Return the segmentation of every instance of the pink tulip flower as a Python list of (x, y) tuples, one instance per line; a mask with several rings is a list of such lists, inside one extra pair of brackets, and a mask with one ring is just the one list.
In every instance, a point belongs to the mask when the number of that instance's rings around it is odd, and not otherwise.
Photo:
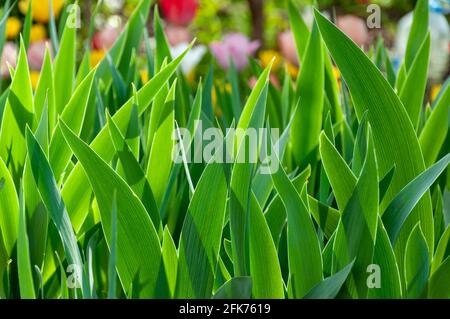
[(250, 41), (245, 35), (238, 33), (232, 33), (226, 35), (221, 42), (214, 42), (210, 44), (210, 48), (218, 63), (226, 70), (229, 66), (229, 62), (231, 58), (238, 71), (244, 69), (248, 64), (248, 56), (254, 55), (260, 45), (259, 41)]
[(31, 69), (36, 70), (40, 70), (42, 66), (44, 59), (47, 45), (50, 49), (51, 48), (47, 41), (41, 41), (37, 42), (31, 43), (28, 49), (27, 55), (29, 63)]
[(98, 50), (109, 50), (114, 44), (119, 35), (119, 30), (113, 27), (108, 26), (104, 29), (99, 31), (95, 33), (93, 37), (92, 42), (93, 49)]
[(369, 33), (367, 28), (366, 23), (363, 19), (356, 16), (350, 15), (344, 15), (337, 18), (337, 23), (338, 28), (348, 35), (358, 46), (366, 46), (369, 42)]
[[(269, 75), (269, 79), (272, 85), (279, 89), (280, 87), (280, 82), (276, 76), (272, 73)], [(253, 76), (248, 80), (248, 84), (251, 89), (252, 89), (256, 86), (257, 80), (258, 79), (254, 76)]]
[(13, 67), (16, 67), (17, 61), (18, 48), (17, 48), (16, 44), (15, 44), (11, 42), (7, 42), (4, 46), (1, 59), (0, 73), (3, 78), (9, 78), (10, 76), (9, 67), (8, 69), (8, 64)]
[(190, 43), (192, 39), (192, 36), (188, 29), (182, 26), (174, 25), (168, 25), (165, 29), (165, 31), (168, 41), (171, 46), (176, 46), (182, 43)]
[(286, 60), (292, 64), (299, 65), (299, 61), (297, 55), (297, 51), (295, 42), (293, 34), (291, 30), (290, 30), (283, 32), (278, 35), (278, 45), (281, 53)]

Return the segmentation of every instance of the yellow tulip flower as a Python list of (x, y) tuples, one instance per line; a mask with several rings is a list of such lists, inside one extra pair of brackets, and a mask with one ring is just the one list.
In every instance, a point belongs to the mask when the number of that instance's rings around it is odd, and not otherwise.
[(140, 71), (140, 75), (141, 81), (144, 85), (149, 79), (149, 75), (147, 69), (144, 69)]
[(47, 39), (47, 31), (45, 27), (41, 24), (36, 24), (32, 25), (30, 33), (30, 42), (32, 43), (41, 41)]
[(31, 71), (30, 73), (30, 77), (33, 90), (35, 90), (37, 87), (40, 76), (40, 72), (38, 71)]
[(431, 87), (431, 92), (430, 96), (431, 98), (431, 102), (434, 102), (435, 100), (438, 96), (441, 90), (442, 86), (441, 84), (436, 84)]
[(105, 54), (106, 53), (102, 50), (94, 50), (91, 52), (90, 59), (90, 64), (93, 68), (98, 65), (103, 58), (104, 58)]
[(282, 58), (280, 54), (276, 51), (272, 50), (264, 50), (259, 53), (259, 58), (261, 62), (261, 66), (264, 68), (266, 67), (271, 63), (272, 59), (274, 59), (272, 67), (272, 71), (276, 71), (279, 67), (282, 60)]
[[(49, 20), (49, 12), (50, 8), (48, 0), (32, 0), (32, 16), (33, 20), (42, 23), (47, 23)], [(54, 16), (57, 17), (61, 11), (64, 5), (65, 0), (52, 0)], [(30, 0), (21, 0), (19, 3), (19, 10), (24, 14), (26, 14), (28, 9), (29, 3)]]
[(291, 78), (296, 79), (297, 77), (299, 72), (299, 68), (295, 65), (291, 63), (286, 61), (286, 70), (291, 77)]
[(16, 38), (19, 33), (21, 29), (22, 25), (21, 21), (18, 18), (14, 17), (10, 17), (7, 19), (6, 28), (6, 36), (8, 39), (12, 39)]

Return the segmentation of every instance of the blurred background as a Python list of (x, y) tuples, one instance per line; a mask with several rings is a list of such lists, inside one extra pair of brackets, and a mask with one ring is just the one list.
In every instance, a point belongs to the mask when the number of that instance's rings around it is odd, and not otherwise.
[[(285, 68), (292, 77), (296, 76), (301, 65), (297, 59), (294, 41), (288, 22), (287, 1), (281, 0), (160, 0), (155, 2), (158, 6), (173, 55), (177, 55), (184, 50), (193, 38), (197, 38), (197, 45), (190, 53), (182, 67), (187, 77), (193, 79), (205, 73), (211, 60), (215, 61), (220, 72), (228, 70), (230, 59), (238, 71), (245, 72), (249, 64), (248, 57), (255, 57), (263, 66), (276, 57), (275, 67)], [(372, 50), (379, 40), (383, 40), (395, 67), (401, 64), (410, 27), (415, 0), (292, 0), (293, 5), (300, 11), (306, 23), (311, 25), (313, 20), (311, 6), (315, 2), (320, 11), (330, 18), (361, 47), (367, 51)], [(80, 41), (80, 61), (83, 55), (83, 46), (91, 51), (91, 64), (94, 65), (104, 57), (105, 53), (111, 47), (139, 0), (79, 0), (81, 22), (79, 35), (86, 41)], [(430, 0), (430, 30), (432, 41), (430, 72), (430, 88), (438, 91), (439, 87), (449, 74), (449, 43), (450, 35), (449, 26), (450, 0)], [(37, 73), (31, 76), (37, 77), (45, 49), (45, 43), (49, 41), (49, 0), (34, 0), (32, 4), (33, 14), (33, 25), (31, 31), (31, 43), (28, 54), (31, 68)], [(19, 33), (23, 25), (30, 0), (19, 0), (6, 24), (6, 42), (2, 57), (1, 75), (8, 77), (8, 70), (6, 62), (14, 66)], [(70, 6), (72, 1), (60, 0), (51, 0), (56, 24), (71, 10)], [(153, 34), (151, 18), (148, 25), (149, 36)], [(143, 69), (142, 76), (144, 83), (148, 76)], [(276, 86), (279, 79), (274, 77), (273, 82)], [(374, 28), (373, 21), (378, 23)], [(3, 8), (5, 0), (1, 2)]]

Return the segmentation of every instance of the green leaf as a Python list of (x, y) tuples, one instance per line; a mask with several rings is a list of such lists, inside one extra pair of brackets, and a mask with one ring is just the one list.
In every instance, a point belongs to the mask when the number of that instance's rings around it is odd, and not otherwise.
[(315, 163), (320, 132), (322, 127), (322, 116), (324, 92), (324, 71), (322, 41), (316, 23), (311, 33), (299, 77), (296, 90), (296, 99), (300, 99), (300, 106), (297, 110), (292, 125), (291, 133), (293, 145), (293, 154), (296, 162), (302, 169), (309, 164)]
[(64, 122), (60, 120), (59, 125), (65, 139), (80, 162), (87, 175), (95, 194), (99, 206), (104, 234), (109, 247), (111, 247), (111, 233), (113, 196), (117, 191), (117, 238), (121, 238), (117, 242), (117, 272), (126, 293), (133, 283), (133, 295), (149, 298), (159, 296), (165, 296), (168, 289), (164, 271), (161, 275), (162, 266), (161, 247), (156, 230), (150, 218), (143, 205), (130, 188), (101, 158), (95, 151), (77, 137)]
[(450, 227), (447, 227), (440, 239), (435, 252), (432, 262), (431, 269), (431, 273), (433, 273), (440, 267), (442, 262), (448, 257), (449, 246), (450, 240)]
[(30, 40), (31, 29), (32, 21), (32, 1), (29, 1), (27, 12), (25, 18), (22, 34), (26, 50), (27, 48), (27, 51), (29, 46)]
[[(62, 195), (66, 204), (74, 229), (79, 231), (87, 215), (92, 192), (91, 188), (84, 186), (88, 184), (88, 179), (81, 166), (78, 163), (71, 172), (62, 189)], [(157, 93), (172, 75), (189, 49), (188, 48), (185, 52), (158, 73), (137, 92), (138, 102), (138, 110), (139, 116), (143, 114)], [(95, 138), (92, 142), (90, 146), (101, 158), (107, 162), (111, 161), (115, 153), (113, 143), (110, 138), (108, 127), (104, 127)], [(132, 113), (134, 97), (132, 97), (123, 105), (113, 117), (115, 123), (124, 135), (129, 127), (130, 114)]]
[(280, 299), (284, 298), (284, 292), (283, 281), (280, 266), (278, 260), (277, 252), (265, 219), (256, 197), (252, 193), (249, 211), (248, 233), (249, 243), (249, 263), (250, 273), (252, 280), (252, 296), (257, 299)]
[(421, 229), (420, 225), (416, 225), (411, 234), (407, 242), (405, 256), (405, 263), (404, 272), (407, 290), (406, 295), (409, 298), (420, 298), (427, 282), (429, 274), (429, 255), (426, 241)]
[(60, 46), (54, 64), (54, 78), (55, 98), (55, 102), (57, 114), (62, 114), (62, 113), (70, 99), (72, 95), (75, 76), (76, 54), (76, 28), (70, 27), (65, 27), (62, 37)]
[[(70, 128), (72, 130), (78, 135), (80, 134), (88, 105), (89, 98), (95, 74), (95, 68), (83, 81), (77, 88), (67, 105), (62, 112), (61, 118)], [(70, 148), (65, 142), (60, 130), (55, 130), (50, 145), (50, 156), (49, 154), (50, 163), (56, 179), (58, 180), (68, 164), (72, 155)]]
[[(266, 101), (263, 97), (267, 94), (269, 79), (270, 72), (272, 67), (273, 62), (272, 60), (259, 77), (253, 89), (248, 98), (243, 110), (236, 129), (238, 130), (240, 129), (245, 130), (250, 127), (251, 121), (259, 114), (266, 114), (259, 108), (263, 108), (265, 110)], [(240, 150), (241, 144), (244, 137), (237, 134), (235, 141), (235, 154)]]
[(379, 203), (377, 167), (375, 153), (371, 131), (369, 126), (365, 152), (366, 156), (358, 180), (351, 197), (342, 213), (341, 219), (337, 231), (333, 249), (334, 253), (333, 270), (341, 269), (354, 259), (356, 260), (350, 277), (346, 284), (346, 290), (352, 297), (367, 298), (366, 269), (372, 263), (373, 253), (375, 244), (378, 214), (378, 201)]
[[(263, 124), (268, 91), (268, 77), (270, 73), (271, 63), (261, 75), (258, 80), (247, 101), (240, 117), (235, 136), (231, 136), (234, 140), (235, 162), (231, 176), (231, 185), (230, 194), (229, 213), (232, 247), (233, 245), (233, 265), (236, 276), (244, 276), (248, 275), (248, 242), (246, 239), (247, 224), (249, 215), (249, 205), (252, 191), (251, 186), (255, 165), (253, 160), (257, 155), (255, 151), (250, 149), (250, 143), (246, 143), (244, 139), (244, 134), (239, 134), (239, 130), (244, 133), (249, 127), (261, 128)], [(246, 158), (247, 154), (251, 160), (243, 163), (237, 159), (241, 158)], [(227, 135), (226, 140), (230, 138)]]
[[(160, 113), (156, 120), (156, 124), (154, 135), (152, 139), (152, 147), (150, 153), (146, 174), (155, 198), (156, 203), (160, 206), (162, 201), (170, 175), (173, 161), (172, 156), (174, 146), (174, 142), (172, 137), (174, 130), (174, 126), (175, 116), (174, 111), (176, 82), (174, 82), (168, 92), (164, 97), (164, 103), (158, 105)], [(152, 112), (155, 112), (156, 104), (156, 98)]]
[(236, 68), (234, 63), (232, 59), (230, 59), (230, 66), (228, 72), (228, 78), (231, 85), (231, 101), (233, 113), (235, 119), (239, 119), (241, 114), (242, 110), (240, 99), (239, 84), (239, 76)]
[(162, 64), (165, 59), (171, 60), (171, 56), (168, 41), (164, 33), (162, 25), (160, 20), (158, 7), (155, 7), (153, 20), (154, 24), (155, 41), (156, 45), (155, 54), (155, 69), (157, 73), (161, 69)]
[(279, 169), (271, 174), (276, 189), (286, 209), (287, 215), (287, 229), (288, 245), (289, 267), (290, 279), (289, 286), (290, 294), (295, 298), (300, 298), (304, 296), (318, 283), (322, 281), (322, 261), (319, 243), (313, 222), (306, 206), (299, 194), (287, 176), (281, 165)]
[[(315, 16), (323, 38), (337, 65), (351, 93), (356, 114), (359, 120), (367, 109), (368, 111), (368, 120), (372, 127), (375, 148), (378, 167), (378, 176), (384, 176), (395, 164), (396, 173), (381, 205), (381, 212), (386, 206), (401, 189), (425, 169), (423, 157), (414, 128), (405, 109), (400, 100), (390, 85), (376, 67), (359, 47), (358, 47), (329, 21), (316, 11)], [(399, 265), (403, 264), (404, 249), (408, 237), (415, 224), (420, 221), (429, 247), (434, 243), (431, 201), (430, 193), (426, 193), (424, 197), (417, 205), (405, 224), (395, 248), (396, 254), (399, 258)], [(370, 85), (367, 85), (367, 79), (370, 79)]]
[(172, 237), (169, 230), (166, 225), (164, 230), (162, 246), (162, 255), (165, 269), (168, 281), (170, 292), (170, 296), (174, 296), (175, 292), (178, 264), (178, 255), (176, 247)]
[(368, 298), (378, 298), (397, 299), (402, 297), (402, 291), (399, 268), (396, 259), (393, 249), (386, 231), (380, 219), (379, 220), (377, 230), (377, 234), (373, 258), (373, 264), (378, 265), (381, 272), (380, 277), (380, 287), (374, 287), (369, 290)]
[(250, 299), (252, 290), (252, 281), (251, 277), (234, 277), (225, 283), (218, 289), (213, 298), (216, 299)]
[[(252, 181), (252, 189), (262, 208), (266, 205), (267, 200), (268, 200), (273, 189), (273, 183), (270, 174), (264, 174), (261, 165), (256, 171)], [(278, 141), (274, 141), (276, 148), (280, 154), (280, 158), (284, 157), (289, 139), (290, 133), (290, 128), (292, 123), (293, 117), (284, 130)], [(269, 134), (263, 134), (264, 143), (261, 152), (265, 152), (260, 155), (261, 163), (266, 163), (271, 160), (264, 148), (265, 145), (269, 145), (273, 141), (269, 140), (272, 136)], [(306, 173), (308, 178), (311, 173), (311, 169), (309, 165), (302, 173)], [(269, 125), (265, 126), (270, 129)]]
[[(331, 60), (331, 58), (326, 50), (326, 46), (322, 46), (323, 51), (323, 55), (325, 66), (325, 98), (328, 99), (331, 105), (331, 114), (333, 123), (340, 123), (343, 119), (343, 111), (341, 105), (339, 94), (339, 85), (338, 80), (335, 74)], [(342, 129), (342, 126), (339, 127)]]
[(293, 3), (292, 0), (288, 0), (288, 11), (289, 19), (293, 34), (295, 43), (297, 50), (297, 55), (302, 64), (304, 63), (303, 60), (307, 49), (307, 45), (310, 34), (309, 30), (300, 13)]
[[(220, 163), (211, 162), (205, 169), (197, 185), (192, 199), (189, 205), (183, 225), (179, 246), (179, 258), (176, 291), (175, 296), (178, 298), (210, 298), (212, 295), (213, 286), (222, 234), (225, 213), (227, 193), (228, 190), (224, 168)], [(211, 196), (210, 190), (214, 190), (214, 196)]]
[(354, 261), (351, 262), (341, 270), (333, 275), (325, 279), (309, 291), (304, 298), (307, 299), (333, 299), (336, 297), (351, 271), (354, 264)]
[(37, 128), (35, 134), (36, 139), (43, 149), (47, 157), (49, 153), (49, 130), (48, 111), (47, 102), (44, 103), (44, 108)]
[(355, 140), (352, 163), (352, 170), (355, 175), (359, 176), (364, 163), (365, 157), (366, 159), (367, 143), (368, 126), (367, 117), (367, 112), (365, 112), (362, 117), (361, 121), (360, 121), (357, 133)]
[[(19, 224), (19, 204), (13, 180), (2, 158), (0, 158), (0, 228), (3, 241), (8, 257), (10, 258), (18, 236), (17, 232)], [(0, 246), (2, 243), (0, 239)]]
[[(53, 49), (53, 52), (57, 53), (59, 49), (59, 40), (58, 33), (56, 27), (54, 13), (53, 5), (53, 1), (52, 0), (48, 0), (49, 11), (49, 15), (50, 19), (49, 24), (50, 37)], [(64, 30), (60, 30), (61, 32)]]
[(324, 233), (327, 238), (329, 239), (336, 229), (338, 225), (340, 217), (340, 212), (332, 207), (326, 205), (312, 197), (308, 195), (308, 203), (311, 214), (316, 222)]
[(414, 59), (410, 69), (406, 78), (399, 96), (414, 126), (417, 127), (419, 120), (419, 115), (423, 104), (428, 76), (428, 69), (430, 54), (430, 35), (428, 34), (418, 51), (417, 55)]
[[(201, 83), (199, 83), (197, 92), (193, 102), (187, 125), (186, 127), (189, 131), (191, 139), (187, 141), (186, 145), (183, 145), (186, 152), (190, 152), (191, 144), (199, 126), (197, 121), (199, 120), (201, 112), (202, 98), (202, 87)], [(166, 211), (173, 186), (177, 179), (180, 171), (182, 167), (182, 163), (174, 163), (173, 168), (171, 172), (165, 193), (160, 206), (160, 213), (163, 220), (166, 220)]]
[(116, 95), (117, 103), (121, 105), (122, 104), (126, 101), (126, 96), (127, 90), (125, 81), (120, 73), (114, 64), (114, 62), (109, 54), (106, 54), (106, 60), (108, 63), (109, 68), (112, 76), (114, 88)]
[(385, 195), (391, 184), (393, 176), (394, 176), (395, 172), (395, 166), (393, 166), (389, 172), (382, 178), (381, 179), (379, 184), (380, 194), (380, 202), (383, 200)]
[(24, 165), (26, 153), (25, 138), (25, 129), (26, 125), (32, 126), (33, 116), (33, 96), (29, 71), (25, 48), (23, 41), (21, 43), (16, 70), (13, 75), (7, 103), (3, 115), (0, 136), (0, 156), (5, 160), (8, 167), (10, 167), (12, 177), (18, 185), (18, 179), (22, 176), (21, 171)]
[(332, 276), (333, 252), (334, 241), (336, 236), (336, 232), (334, 232), (329, 239), (322, 251), (323, 267), (324, 276)]
[[(139, 50), (141, 46), (142, 42), (143, 29), (147, 27), (146, 24), (150, 11), (150, 7), (153, 2), (150, 0), (141, 0), (134, 11), (128, 20), (126, 27), (126, 41), (123, 43), (120, 63), (117, 67), (123, 76), (126, 76), (130, 66), (130, 63), (133, 53)], [(110, 54), (112, 50), (114, 49), (111, 49)]]
[(445, 260), (433, 274), (429, 280), (428, 289), (428, 298), (438, 299), (446, 299), (450, 298), (450, 285), (448, 284), (450, 280), (450, 257), (447, 257)]
[(344, 160), (323, 131), (320, 137), (320, 145), (319, 149), (323, 165), (329, 181), (332, 187), (336, 201), (340, 210), (343, 211), (352, 195), (354, 189), (357, 183), (357, 179)]
[(113, 198), (112, 210), (111, 217), (111, 226), (110, 255), (108, 263), (108, 299), (113, 299), (116, 294), (116, 278), (117, 256), (117, 192), (115, 192)]
[[(48, 161), (40, 145), (29, 128), (27, 128), (26, 135), (29, 162), (35, 182), (37, 186), (43, 202), (47, 209), (51, 218), (57, 229), (63, 245), (69, 265), (74, 265), (79, 269), (83, 269), (83, 261), (78, 247), (76, 238), (67, 212)], [(89, 296), (87, 289), (87, 279), (83, 274), (81, 281), (83, 288), (83, 295), (87, 297)]]
[(443, 145), (448, 132), (449, 124), (450, 96), (450, 81), (447, 81), (447, 84), (441, 90), (442, 93), (436, 102), (431, 114), (426, 123), (420, 135), (419, 140), (422, 151), (424, 155), (425, 163), (427, 167), (431, 166), (436, 160)]
[(47, 100), (49, 117), (49, 132), (53, 132), (53, 128), (55, 127), (56, 117), (55, 94), (54, 90), (53, 73), (53, 68), (50, 53), (48, 47), (46, 47), (44, 59), (35, 93), (34, 100), (35, 119), (41, 118), (41, 116), (45, 101)]
[(2, 9), (2, 14), (0, 22), (0, 52), (3, 52), (4, 45), (6, 37), (6, 26), (7, 20), (12, 10), (14, 9), (15, 3), (12, 5), (10, 5), (10, 0), (6, 0), (4, 5)]
[[(94, 279), (93, 258), (95, 250), (96, 249), (99, 235), (99, 231), (95, 229), (95, 231), (90, 237), (88, 241), (84, 252), (86, 261), (85, 264), (85, 272), (87, 273), (89, 285), (89, 291), (92, 298), (96, 298), (96, 292)], [(108, 262), (108, 299), (112, 299), (114, 295), (110, 296), (111, 289), (115, 284), (115, 276), (114, 281), (110, 281), (111, 269), (115, 266), (110, 264), (112, 260), (111, 256)], [(113, 212), (114, 214), (114, 209)]]
[(405, 70), (409, 73), (416, 57), (427, 35), (429, 22), (429, 15), (428, 0), (418, 0), (414, 12), (413, 20), (409, 34), (408, 39), (404, 60)]
[(56, 250), (55, 253), (55, 254), (58, 260), (58, 262), (60, 270), (60, 279), (61, 285), (60, 289), (61, 299), (67, 299), (69, 298), (69, 294), (67, 284), (67, 280), (64, 267), (63, 266), (61, 259), (58, 254)]
[(268, 204), (265, 214), (266, 221), (270, 230), (274, 243), (278, 250), (279, 244), (282, 233), (286, 225), (287, 219), (285, 209), (283, 203), (278, 195)]
[(152, 190), (143, 170), (131, 150), (120, 130), (111, 118), (108, 112), (107, 114), (107, 121), (113, 143), (122, 167), (126, 167), (126, 169), (123, 173), (123, 177), (133, 191), (139, 198), (143, 204), (152, 220), (153, 223), (158, 231), (162, 230), (160, 216)]
[(429, 168), (418, 176), (401, 190), (392, 201), (387, 208), (382, 217), (385, 226), (390, 239), (393, 244), (395, 244), (400, 231), (411, 212), (420, 200), (422, 197), (445, 169), (450, 162), (450, 153), (438, 162)]
[[(144, 35), (143, 33), (144, 39), (145, 49), (147, 61), (147, 71), (149, 75), (149, 77), (153, 77), (155, 71), (153, 54), (153, 50), (151, 46), (149, 33), (148, 32), (147, 28), (144, 28)], [(141, 15), (141, 20), (143, 20), (142, 16)], [(142, 23), (145, 24), (145, 23), (146, 22)]]

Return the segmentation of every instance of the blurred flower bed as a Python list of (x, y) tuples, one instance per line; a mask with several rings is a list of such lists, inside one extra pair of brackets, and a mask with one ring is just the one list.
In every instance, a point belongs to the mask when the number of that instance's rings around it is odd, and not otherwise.
[[(182, 69), (188, 79), (192, 81), (201, 77), (205, 77), (211, 63), (217, 64), (216, 78), (225, 77), (228, 69), (232, 67), (244, 74), (243, 78), (251, 86), (255, 79), (245, 75), (254, 58), (263, 67), (275, 58), (271, 80), (273, 85), (278, 86), (285, 70), (293, 79), (297, 76), (300, 68), (294, 39), (288, 24), (287, 2), (278, 0), (156, 0), (163, 20), (172, 55), (176, 56), (185, 50), (191, 41), (196, 38), (196, 45), (183, 62)], [(321, 11), (325, 13), (360, 46), (372, 51), (381, 37), (389, 50), (394, 63), (401, 61), (409, 30), (408, 13), (413, 9), (415, 1), (406, 0), (318, 0), (318, 5)], [(9, 81), (9, 67), (15, 67), (18, 51), (19, 35), (26, 23), (31, 23), (28, 52), (33, 86), (37, 83), (46, 48), (51, 52), (55, 45), (50, 38), (53, 31), (58, 39), (58, 24), (64, 22), (71, 10), (72, 1), (64, 0), (19, 0), (18, 5), (14, 6), (4, 26), (5, 39), (0, 70), (3, 81)], [(94, 66), (103, 59), (117, 38), (138, 0), (80, 0), (81, 33), (84, 41), (79, 41), (79, 45), (90, 50), (89, 63)], [(430, 80), (430, 93), (432, 99), (438, 90), (440, 83), (448, 76), (449, 44), (448, 14), (444, 22), (438, 19), (440, 24), (431, 28), (431, 33), (433, 52), (439, 52), (437, 57), (431, 57), (432, 62)], [(367, 8), (372, 3), (380, 6), (381, 28), (368, 29), (366, 20), (370, 13)], [(306, 23), (312, 24), (312, 13), (308, 6), (313, 2), (308, 0), (294, 0), (292, 4), (301, 9)], [(144, 58), (138, 63), (142, 82), (148, 81), (150, 71)], [(30, 4), (32, 9), (31, 21), (27, 21), (26, 13)], [(141, 51), (136, 53), (144, 57), (146, 52), (144, 42)], [(149, 20), (148, 29), (150, 37), (154, 34)], [(438, 18), (444, 19), (441, 11)], [(444, 2), (448, 0), (431, 0)], [(79, 61), (83, 58), (80, 52)], [(430, 23), (436, 23), (430, 19)]]

